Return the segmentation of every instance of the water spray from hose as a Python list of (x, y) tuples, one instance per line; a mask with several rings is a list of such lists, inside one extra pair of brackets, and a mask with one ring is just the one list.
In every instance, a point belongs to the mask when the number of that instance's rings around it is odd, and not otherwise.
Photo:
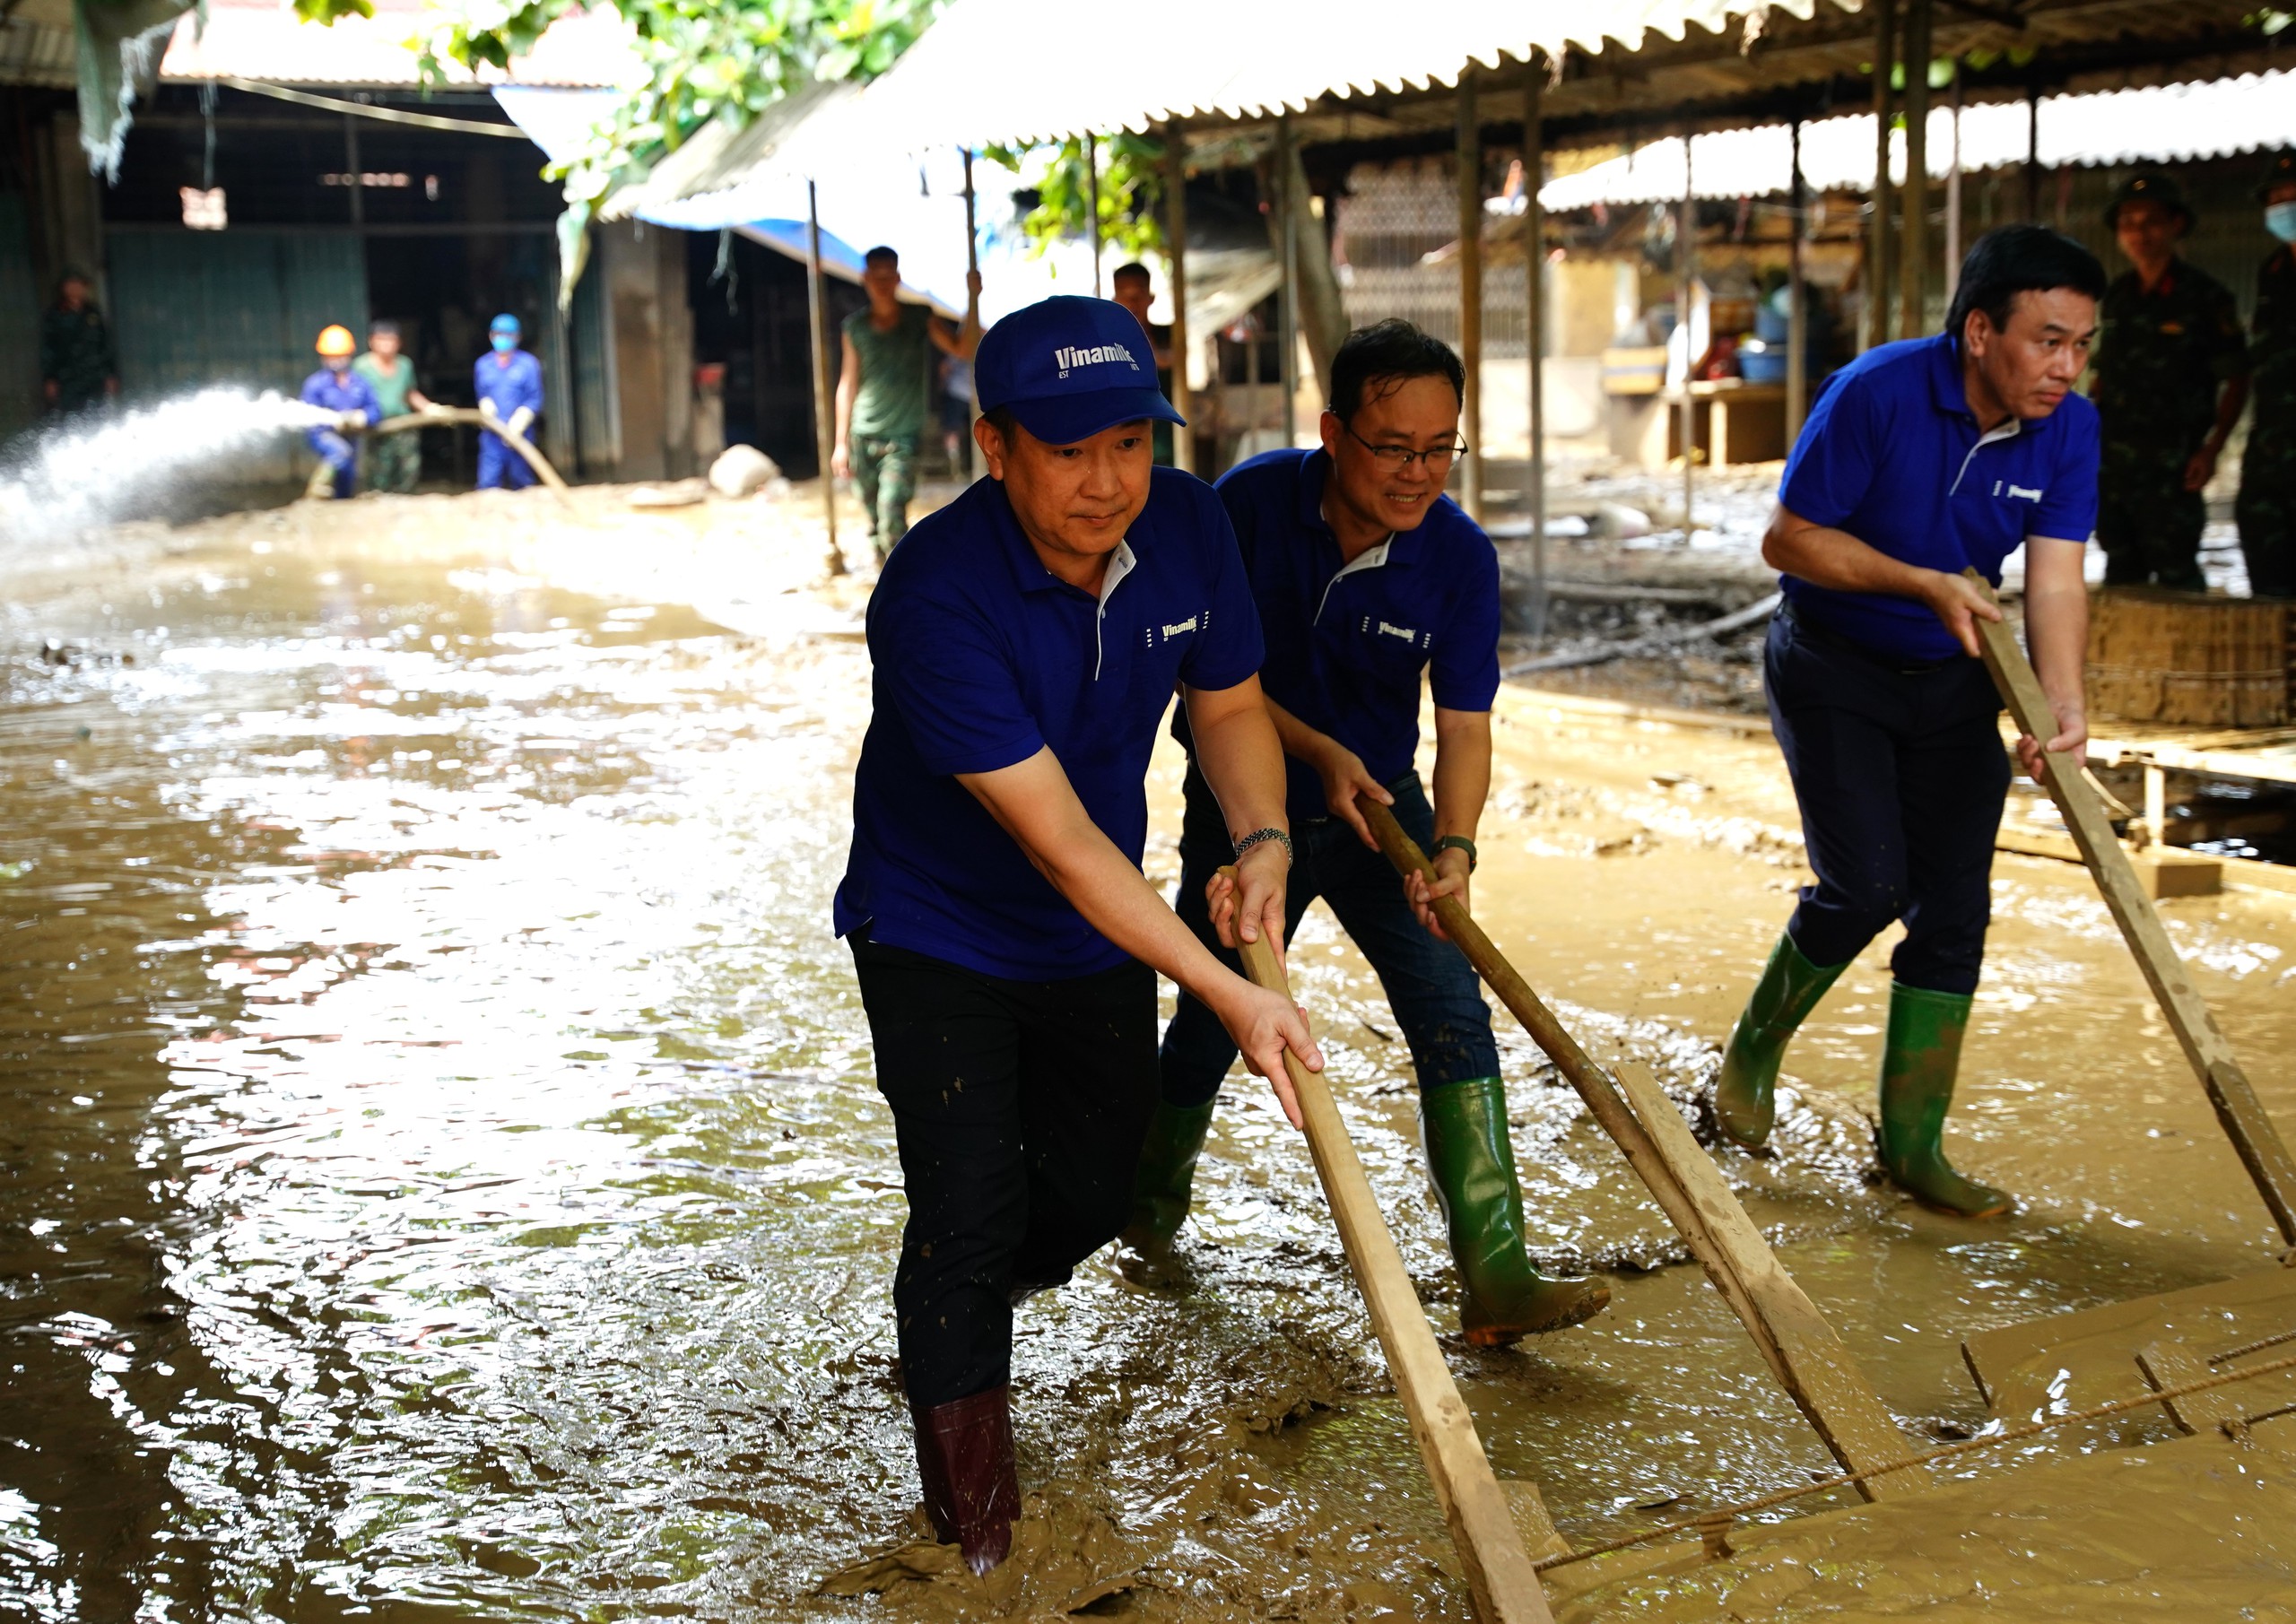
[(336, 422), (336, 414), (268, 391), (258, 395), (239, 388), (215, 387), (121, 413), (60, 425), (29, 441), (0, 473), (0, 540), (12, 543), (67, 540), (91, 528), (127, 517), (187, 477), (264, 448), (280, 437)]

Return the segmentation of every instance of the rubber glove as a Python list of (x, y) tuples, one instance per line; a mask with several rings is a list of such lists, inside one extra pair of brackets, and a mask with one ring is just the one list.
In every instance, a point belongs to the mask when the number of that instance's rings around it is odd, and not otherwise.
[(527, 430), (536, 417), (535, 412), (531, 408), (521, 407), (512, 414), (506, 426), (514, 433), (524, 439)]
[(347, 433), (360, 430), (368, 426), (368, 416), (363, 409), (351, 409), (339, 413), (337, 417), (337, 426), (340, 431)]

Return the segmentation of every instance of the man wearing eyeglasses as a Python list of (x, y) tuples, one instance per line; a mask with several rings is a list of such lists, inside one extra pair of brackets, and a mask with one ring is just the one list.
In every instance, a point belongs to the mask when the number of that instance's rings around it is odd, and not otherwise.
[[(1529, 1260), (1490, 1013), (1470, 964), (1443, 934), (1431, 909), (1438, 896), (1467, 902), (1477, 823), (1488, 792), (1500, 612), (1496, 551), (1481, 529), (1441, 491), (1458, 456), (1464, 369), (1449, 347), (1399, 319), (1352, 333), (1335, 354), (1319, 450), (1273, 450), (1233, 468), (1216, 486), (1236, 527), (1267, 647), (1261, 684), (1288, 760), (1288, 811), (1297, 851), (1287, 890), (1286, 940), (1310, 902), (1321, 895), (1378, 975), (1414, 1061), (1428, 1158), (1461, 1281), (1461, 1326), (1470, 1342), (1492, 1347), (1587, 1319), (1609, 1300), (1599, 1281), (1544, 1278)], [(1210, 1010), (1185, 992), (1161, 1047), (1161, 1097), (1135, 1178), (1128, 1242), (1152, 1255), (1170, 1245), (1188, 1211), (1193, 1173), (1236, 1047)], [(1183, 715), (1173, 728), (1192, 756), (1186, 777), (1179, 915), (1217, 952), (1213, 917), (1231, 905), (1216, 871), (1228, 858), (1228, 827), (1195, 759)], [(1434, 858), (1437, 882), (1398, 879), (1354, 804), (1359, 793), (1384, 804)], [(1422, 672), (1432, 689), (1437, 739), (1432, 804), (1415, 771)]]

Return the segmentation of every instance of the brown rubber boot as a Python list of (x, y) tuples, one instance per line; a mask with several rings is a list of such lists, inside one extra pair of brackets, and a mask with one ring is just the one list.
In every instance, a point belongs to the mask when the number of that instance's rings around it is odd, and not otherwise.
[(941, 1542), (959, 1544), (967, 1565), (977, 1575), (985, 1575), (1007, 1557), (1020, 1503), (1007, 1386), (1001, 1386), (926, 1409), (911, 1406), (925, 1507)]

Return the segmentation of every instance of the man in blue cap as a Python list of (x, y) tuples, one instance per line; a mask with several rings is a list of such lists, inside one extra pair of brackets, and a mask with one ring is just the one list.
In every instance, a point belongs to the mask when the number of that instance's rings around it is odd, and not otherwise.
[[(1998, 1217), (2013, 1199), (1952, 1168), (1942, 1142), (1989, 924), (1991, 861), (2012, 769), (1997, 730), (2001, 700), (1979, 657), (1976, 621), (2002, 618), (1992, 596), (1965, 577), (1970, 568), (1997, 586), (2006, 558), (2023, 546), (2025, 638), (2057, 727), (2046, 750), (2079, 752), (2085, 743), (2086, 543), (2099, 515), (2100, 414), (2074, 388), (2095, 338), (2106, 276), (2093, 254), (2055, 230), (2022, 224), (1987, 232), (1965, 258), (1944, 333), (1874, 348), (1826, 381), (1787, 462), (1762, 553), (1781, 573), (1786, 603), (1769, 630), (1764, 676), (1770, 716), (1794, 786), (1813, 874), (1728, 1040), (1716, 1089), (1714, 1111), (1724, 1134), (1748, 1149), (1764, 1145), (1773, 1125), (1775, 1081), (1787, 1040), (1847, 967), (1883, 930), (1900, 920), (1880, 1070), (1878, 1150), (1891, 1180), (1921, 1204), (1967, 1219)], [(2043, 743), (2027, 736), (2016, 749), (2036, 777)]]
[[(516, 316), (503, 312), (490, 323), (490, 352), (474, 365), (474, 391), (480, 407), (523, 439), (526, 437), (544, 405), (542, 369), (538, 359), (520, 347), (521, 325)], [(477, 489), (523, 489), (535, 482), (536, 476), (527, 462), (491, 430), (480, 430)]]
[(1110, 301), (1061, 296), (1015, 312), (987, 334), (977, 352), (978, 444), (989, 474), (918, 525), (889, 558), (867, 612), (875, 707), (856, 774), (854, 844), (835, 905), (835, 929), (850, 942), (875, 1048), (879, 1088), (892, 1109), (909, 1211), (893, 1293), (925, 1503), (937, 1533), (983, 1573), (1006, 1555), (1019, 1504), (1009, 1407), (1012, 1307), (1027, 1294), (1065, 1282), (1076, 1264), (1118, 1235), (1157, 1087), (1157, 972), (1206, 1004), (1299, 1122), (1283, 1068), (1285, 1049), (1321, 1067), (1298, 1009), (1222, 965), (1142, 876), (1146, 770), (1156, 731), (1177, 688), (1191, 721), (1197, 769), (1225, 816), (1239, 881), (1221, 911), (1231, 932), (1280, 945), (1290, 849), (1281, 749), (1259, 690), (1260, 632), (1229, 519), (1208, 486), (1151, 462), (1150, 422), (1180, 421), (1155, 386), (1152, 358), (1131, 314)]
[[(1335, 354), (1320, 450), (1271, 450), (1231, 470), (1216, 487), (1238, 533), (1268, 648), (1262, 678), (1289, 762), (1289, 812), (1300, 843), (1300, 864), (1288, 890), (1291, 926), (1320, 895), (1381, 978), (1418, 1075), (1423, 1141), (1461, 1282), (1461, 1327), (1470, 1343), (1495, 1347), (1585, 1320), (1609, 1300), (1600, 1282), (1544, 1277), (1530, 1261), (1491, 1016), (1472, 967), (1432, 918), (1433, 897), (1467, 900), (1476, 827), (1489, 789), (1500, 611), (1497, 557), (1488, 536), (1441, 491), (1460, 447), (1464, 367), (1448, 345), (1397, 319), (1351, 334)], [(1161, 1096), (1143, 1152), (1126, 1241), (1152, 1254), (1170, 1244), (1189, 1207), (1192, 1178), (1235, 1047), (1212, 1012), (1184, 991), (1161, 1050)], [(1179, 912), (1212, 946), (1205, 885), (1225, 855), (1219, 805), (1193, 769), (1186, 778)], [(1437, 884), (1397, 878), (1356, 806), (1359, 794), (1387, 806), (1435, 861)], [(1423, 673), (1432, 694), (1437, 743), (1431, 804), (1415, 770)]]

